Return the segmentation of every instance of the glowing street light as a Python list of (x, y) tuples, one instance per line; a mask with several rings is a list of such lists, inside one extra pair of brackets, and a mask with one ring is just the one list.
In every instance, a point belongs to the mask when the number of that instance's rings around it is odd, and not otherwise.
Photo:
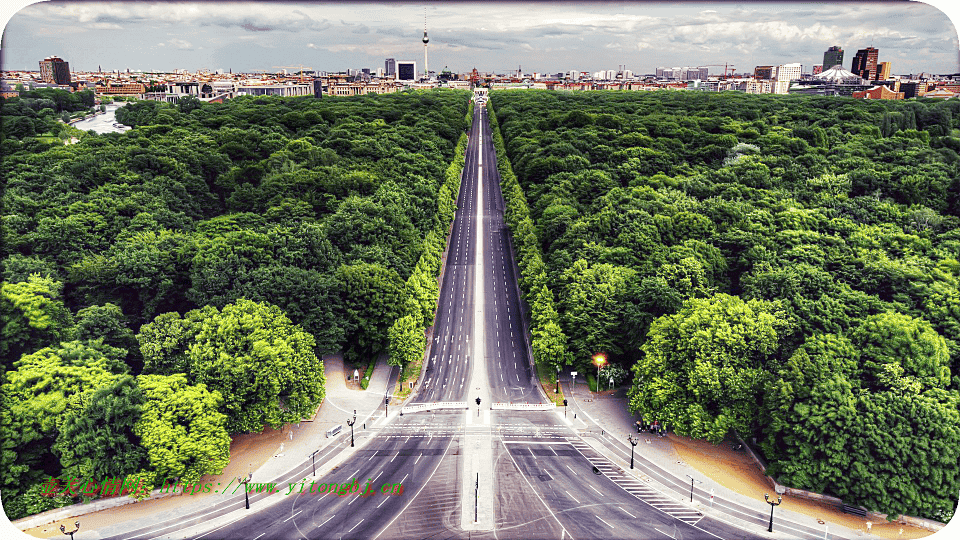
[(597, 392), (599, 392), (600, 378), (600, 371), (603, 365), (605, 365), (607, 360), (605, 353), (598, 353), (593, 356), (593, 363), (597, 366), (598, 370), (597, 381)]

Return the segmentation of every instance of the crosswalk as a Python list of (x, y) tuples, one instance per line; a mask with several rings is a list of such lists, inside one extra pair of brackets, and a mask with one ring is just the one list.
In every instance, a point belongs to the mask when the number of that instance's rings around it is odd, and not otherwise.
[(696, 525), (703, 517), (702, 513), (666, 495), (623, 471), (623, 469), (613, 464), (580, 438), (567, 438), (567, 442), (583, 455), (589, 462), (608, 478), (620, 487), (638, 499), (678, 520), (691, 525)]

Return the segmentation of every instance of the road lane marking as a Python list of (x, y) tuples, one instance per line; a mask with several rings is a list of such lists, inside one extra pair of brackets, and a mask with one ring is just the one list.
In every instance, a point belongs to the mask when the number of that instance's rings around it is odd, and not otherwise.
[(288, 521), (293, 518), (300, 514), (304, 510), (300, 510), (283, 521), (284, 522)]
[(355, 526), (351, 528), (348, 532), (352, 532), (356, 527), (360, 525), (364, 519), (361, 519)]
[(578, 500), (569, 493), (570, 492), (565, 490), (565, 493), (578, 504), (581, 504), (579, 500)]
[(615, 527), (604, 520), (598, 516), (595, 516), (596, 518), (608, 526), (612, 529), (615, 529)]

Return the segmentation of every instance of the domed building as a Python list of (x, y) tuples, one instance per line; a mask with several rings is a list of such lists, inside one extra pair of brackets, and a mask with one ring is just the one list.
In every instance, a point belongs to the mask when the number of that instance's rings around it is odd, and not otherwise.
[(840, 65), (835, 65), (833, 66), (814, 77), (815, 80), (827, 82), (835, 84), (865, 84), (865, 81), (859, 76), (851, 72), (846, 70)]
[(852, 96), (854, 92), (864, 91), (873, 87), (859, 76), (845, 69), (840, 65), (835, 65), (811, 78), (795, 81), (789, 89), (789, 94), (806, 94), (836, 96)]

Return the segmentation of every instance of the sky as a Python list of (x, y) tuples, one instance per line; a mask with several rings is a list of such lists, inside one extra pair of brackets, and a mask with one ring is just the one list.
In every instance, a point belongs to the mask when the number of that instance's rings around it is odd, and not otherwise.
[[(656, 67), (732, 64), (738, 72), (752, 71), (753, 66), (800, 62), (808, 72), (830, 45), (840, 45), (845, 50), (844, 65), (848, 70), (858, 48), (878, 47), (880, 61), (891, 61), (893, 74), (960, 72), (960, 47), (956, 28), (942, 8), (959, 21), (960, 10), (948, 0), (870, 2), (843, 1), (809, 2), (470, 2), (448, 1), (416, 2), (123, 2), (55, 1), (30, 4), (30, 0), (12, 0), (23, 7), (7, 6), (1, 20), (7, 20), (0, 45), (0, 66), (6, 70), (38, 70), (38, 61), (49, 55), (61, 56), (76, 71), (115, 70), (172, 71), (176, 69), (198, 70), (277, 71), (276, 66), (300, 65), (323, 71), (383, 67), (385, 58), (416, 61), (422, 71), (424, 13), (429, 31), (429, 67), (434, 72), (448, 66), (454, 73), (472, 70), (506, 72), (521, 67), (524, 72), (594, 71), (624, 66), (637, 73), (652, 73)], [(722, 73), (723, 67), (711, 67), (711, 73)]]

